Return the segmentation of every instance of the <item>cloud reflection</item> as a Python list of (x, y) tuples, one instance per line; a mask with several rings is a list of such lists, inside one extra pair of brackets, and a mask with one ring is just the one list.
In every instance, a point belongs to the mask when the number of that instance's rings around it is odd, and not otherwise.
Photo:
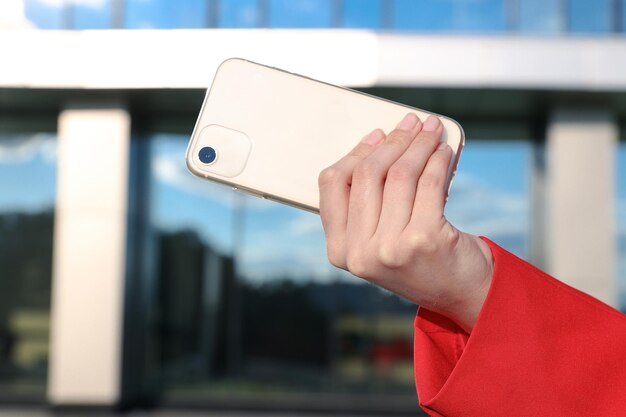
[[(155, 178), (162, 183), (172, 186), (192, 195), (205, 199), (213, 203), (229, 209), (234, 209), (238, 202), (237, 197), (240, 195), (226, 186), (196, 177), (187, 170), (184, 161), (184, 152), (176, 152), (158, 153), (152, 161), (152, 172)], [(273, 207), (273, 204), (264, 200), (257, 198), (248, 198), (245, 203), (246, 207), (255, 210), (264, 210)]]
[[(347, 274), (332, 267), (327, 260), (324, 236), (319, 216), (313, 214), (259, 199), (247, 197), (243, 200), (227, 187), (194, 177), (187, 169), (184, 162), (185, 141), (162, 138), (157, 144), (152, 166), (153, 174), (159, 186), (165, 186), (188, 194), (195, 206), (213, 205), (228, 210), (245, 210), (243, 246), (239, 250), (239, 269), (247, 279), (258, 282), (279, 277), (287, 277), (297, 280), (327, 281), (337, 279), (354, 279)], [(526, 190), (519, 184), (513, 184), (505, 190), (490, 185), (489, 178), (473, 174), (469, 165), (455, 180), (446, 212), (451, 222), (461, 230), (476, 234), (486, 235), (502, 244), (508, 249), (521, 255), (525, 255), (529, 232), (529, 200)], [(197, 220), (195, 228), (209, 235), (209, 228), (215, 234), (214, 224), (202, 218)], [(180, 204), (176, 210), (167, 213), (168, 217), (186, 217), (184, 210), (192, 210), (189, 204)]]
[(44, 162), (52, 165), (56, 163), (57, 155), (55, 135), (47, 134), (26, 135), (18, 134), (16, 135), (2, 135), (0, 142), (0, 164), (17, 165), (32, 161), (40, 155)]

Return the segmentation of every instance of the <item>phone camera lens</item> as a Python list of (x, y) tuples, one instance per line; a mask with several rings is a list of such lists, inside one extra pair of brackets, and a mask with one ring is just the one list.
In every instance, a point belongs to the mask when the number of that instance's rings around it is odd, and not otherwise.
[(207, 146), (208, 147), (204, 147), (200, 150), (198, 155), (201, 162), (205, 164), (209, 165), (215, 162), (217, 155), (216, 151), (214, 148)]

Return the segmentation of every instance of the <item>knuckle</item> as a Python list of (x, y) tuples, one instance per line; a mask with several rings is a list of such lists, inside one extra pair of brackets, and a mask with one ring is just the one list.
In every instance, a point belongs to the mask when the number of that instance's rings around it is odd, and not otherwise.
[(423, 256), (426, 255), (430, 255), (434, 254), (437, 250), (437, 245), (435, 237), (429, 233), (423, 232), (412, 232), (408, 238), (407, 246), (411, 249), (412, 252)]
[(396, 269), (400, 268), (403, 264), (399, 253), (395, 244), (386, 243), (382, 244), (378, 247), (378, 260), (380, 264), (386, 268), (391, 269)]
[(430, 172), (423, 172), (419, 179), (418, 184), (420, 187), (435, 188), (441, 186), (443, 181), (440, 176)]
[(356, 146), (350, 154), (350, 156), (360, 158), (364, 158), (368, 156), (372, 152), (375, 147), (376, 146), (369, 144), (365, 143), (361, 143), (357, 146)]
[(341, 246), (330, 241), (327, 241), (327, 256), (330, 263), (334, 266), (338, 268), (344, 269), (346, 268), (346, 264), (344, 252)]
[(434, 145), (440, 141), (440, 139), (441, 135), (431, 131), (422, 131), (421, 133), (422, 141), (423, 141), (434, 147)]
[(387, 178), (396, 181), (403, 182), (410, 179), (415, 175), (416, 169), (408, 163), (403, 161), (398, 161), (392, 165), (388, 171)]
[(341, 171), (335, 166), (331, 166), (326, 168), (320, 172), (318, 179), (318, 183), (320, 187), (333, 183), (341, 176)]
[(432, 156), (432, 154), (438, 144), (440, 139), (432, 132), (425, 132), (420, 136), (418, 141), (416, 141), (416, 145), (420, 147), (422, 150)]
[(368, 266), (366, 261), (362, 254), (356, 251), (352, 251), (346, 258), (346, 264), (347, 268), (353, 275), (361, 277), (366, 277), (368, 270)]
[(358, 165), (355, 169), (354, 174), (355, 178), (359, 180), (370, 180), (379, 176), (380, 167), (374, 162), (369, 160), (365, 160)]
[(410, 132), (403, 130), (393, 130), (390, 134), (385, 142), (385, 144), (406, 146), (412, 139)]
[(336, 255), (337, 254), (328, 253), (328, 257), (329, 261), (334, 267), (342, 269), (346, 269), (346, 263), (343, 257)]

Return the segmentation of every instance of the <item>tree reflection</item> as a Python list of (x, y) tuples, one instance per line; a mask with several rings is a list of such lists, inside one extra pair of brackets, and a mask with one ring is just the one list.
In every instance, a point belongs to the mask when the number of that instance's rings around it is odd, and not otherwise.
[(412, 392), (412, 323), (416, 307), (355, 278), (355, 282), (316, 282), (314, 278), (308, 279), (278, 276), (256, 285), (242, 277), (236, 278), (233, 257), (217, 253), (193, 231), (162, 232), (159, 238), (160, 256), (159, 294), (161, 361), (166, 385), (234, 382), (241, 389), (289, 391), (317, 391), (324, 390), (369, 391), (376, 384), (376, 392), (398, 390)]

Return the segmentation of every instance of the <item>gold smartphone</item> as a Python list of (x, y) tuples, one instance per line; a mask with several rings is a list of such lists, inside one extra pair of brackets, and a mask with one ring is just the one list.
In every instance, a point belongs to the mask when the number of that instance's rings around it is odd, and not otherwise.
[[(232, 57), (221, 64), (207, 93), (187, 149), (186, 158), (188, 169), (197, 176), (221, 183), (250, 194), (315, 212), (319, 211), (318, 176), (321, 170), (337, 161), (351, 150), (363, 136), (376, 128), (389, 132), (409, 112), (414, 112), (423, 120), (432, 113), (260, 64)], [(452, 181), (464, 143), (464, 134), (460, 124), (447, 117), (438, 115), (444, 126), (443, 140), (450, 145), (454, 153), (448, 173), (448, 188)]]

